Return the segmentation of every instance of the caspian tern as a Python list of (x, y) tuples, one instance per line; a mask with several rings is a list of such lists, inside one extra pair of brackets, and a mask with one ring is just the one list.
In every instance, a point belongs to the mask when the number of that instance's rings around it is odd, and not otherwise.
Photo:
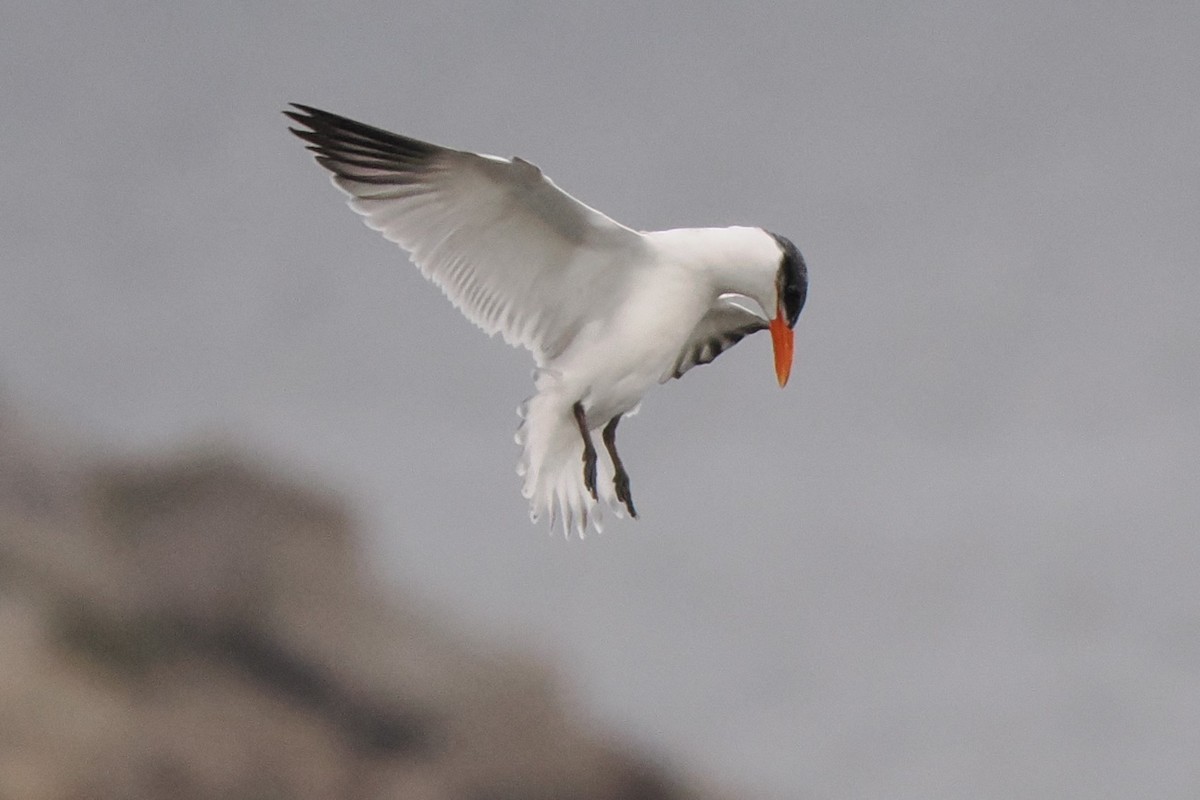
[[(517, 442), (523, 447), (518, 467), (534, 521), (549, 514), (551, 528), (585, 535), (590, 526), (599, 530), (604, 506), (637, 517), (627, 474), (615, 446), (616, 427), (623, 416), (634, 413), (649, 388), (709, 362), (750, 333), (770, 329), (778, 385), (787, 384), (793, 357), (793, 329), (807, 295), (807, 267), (790, 240), (757, 227), (699, 228), (641, 232), (626, 227), (562, 191), (531, 162), (452, 149), (396, 134), (301, 104), (284, 114), (304, 127), (289, 129), (303, 140), (368, 225), (409, 252), (412, 261), (472, 323), (533, 354), (536, 392), (521, 405)], [(610, 461), (599, 459), (592, 434), (599, 430)]]

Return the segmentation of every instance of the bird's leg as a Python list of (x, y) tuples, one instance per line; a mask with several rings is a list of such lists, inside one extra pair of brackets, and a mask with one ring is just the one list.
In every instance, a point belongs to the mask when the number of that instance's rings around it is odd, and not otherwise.
[(583, 462), (583, 474), (586, 487), (594, 499), (598, 500), (596, 484), (597, 454), (590, 436), (584, 410), (581, 401), (577, 401), (573, 407), (574, 416), (584, 443)]
[(603, 430), (603, 441), (610, 456), (614, 467), (614, 488), (618, 500), (624, 504), (632, 517), (636, 519), (638, 515), (634, 507), (631, 495), (629, 477), (617, 452), (615, 444), (616, 429), (621, 416), (617, 415), (612, 418)]

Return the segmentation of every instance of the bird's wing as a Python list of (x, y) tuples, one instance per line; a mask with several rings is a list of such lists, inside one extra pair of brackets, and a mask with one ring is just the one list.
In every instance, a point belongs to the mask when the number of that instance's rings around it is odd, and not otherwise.
[(560, 190), (536, 166), (519, 158), (506, 159), (451, 149), (395, 134), (311, 107), (293, 104), (297, 110), (284, 113), (305, 128), (290, 129), (307, 143), (321, 165), (333, 173), (333, 182), (350, 196), (349, 205), (365, 218), (365, 223), (408, 251), (423, 274), (437, 285), (466, 317), (491, 335), (499, 332), (508, 343), (528, 348), (539, 364), (563, 351), (586, 322), (604, 314), (619, 298), (626, 269), (645, 245), (640, 234), (616, 222)]
[(760, 315), (738, 301), (737, 295), (721, 295), (696, 326), (679, 355), (673, 367), (662, 376), (661, 382), (680, 377), (692, 367), (712, 362), (716, 357), (748, 335), (768, 327), (767, 321)]

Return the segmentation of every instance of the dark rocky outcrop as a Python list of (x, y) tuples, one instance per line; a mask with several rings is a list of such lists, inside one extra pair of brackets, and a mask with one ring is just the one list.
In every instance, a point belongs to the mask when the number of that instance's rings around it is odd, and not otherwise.
[(0, 800), (73, 800), (77, 798), (427, 798), (431, 800), (664, 800), (699, 796), (652, 762), (589, 730), (562, 699), (552, 672), (518, 652), (462, 641), (407, 599), (366, 580), (351, 519), (337, 498), (273, 479), (267, 471), (226, 455), (191, 454), (155, 463), (102, 467), (28, 433), (9, 412), (0, 411)]

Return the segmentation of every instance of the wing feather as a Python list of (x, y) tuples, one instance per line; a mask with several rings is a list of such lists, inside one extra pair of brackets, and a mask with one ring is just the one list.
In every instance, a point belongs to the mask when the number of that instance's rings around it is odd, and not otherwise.
[(768, 327), (766, 320), (730, 295), (722, 295), (699, 322), (681, 351), (672, 369), (663, 375), (660, 382), (665, 382), (673, 378), (679, 378), (692, 367), (710, 363), (722, 353), (748, 335)]
[(586, 322), (609, 311), (620, 295), (621, 283), (644, 246), (641, 235), (571, 197), (556, 186), (536, 166), (520, 158), (506, 159), (451, 149), (390, 132), (310, 107), (293, 103), (295, 110), (284, 113), (303, 127), (290, 129), (313, 151), (319, 164), (332, 173), (334, 183), (350, 196), (349, 205), (386, 238), (406, 249), (423, 274), (437, 285), (465, 316), (489, 334), (500, 333), (508, 343), (529, 348), (540, 365), (563, 351)]

